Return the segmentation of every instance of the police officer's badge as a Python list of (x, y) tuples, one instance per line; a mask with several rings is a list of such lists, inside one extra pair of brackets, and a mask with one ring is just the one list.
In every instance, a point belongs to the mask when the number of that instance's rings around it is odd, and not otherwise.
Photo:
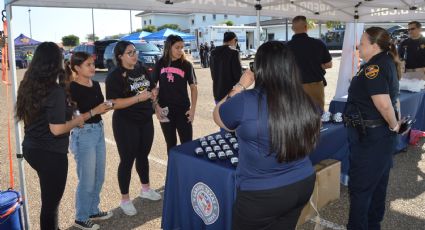
[(377, 65), (369, 65), (365, 70), (365, 76), (369, 79), (373, 79), (377, 77), (379, 72), (379, 66)]

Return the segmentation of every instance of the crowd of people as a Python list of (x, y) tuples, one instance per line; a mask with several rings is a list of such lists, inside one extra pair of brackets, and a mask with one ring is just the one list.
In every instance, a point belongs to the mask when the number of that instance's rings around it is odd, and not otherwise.
[[(91, 80), (95, 73), (94, 60), (88, 53), (76, 52), (64, 66), (61, 50), (54, 42), (44, 42), (38, 46), (19, 87), (16, 108), (16, 117), (25, 124), (25, 134), (22, 146), (24, 157), (38, 175), (41, 193), (40, 229), (45, 230), (58, 230), (58, 207), (66, 186), (68, 165), (68, 147), (74, 156), (79, 183), (76, 191), (75, 226), (81, 229), (100, 229), (100, 225), (92, 221), (112, 218), (113, 212), (99, 210), (101, 191), (105, 176), (106, 152), (102, 115), (112, 111), (112, 126), (120, 160), (117, 174), (121, 200), (119, 206), (127, 216), (138, 214), (128, 191), (134, 162), (140, 182), (140, 198), (160, 201), (161, 195), (150, 187), (149, 160), (154, 134), (153, 115), (159, 119), (168, 150), (177, 145), (177, 135), (181, 144), (192, 140), (198, 93), (195, 71), (183, 52), (184, 40), (176, 35), (170, 35), (165, 42), (163, 55), (156, 65), (153, 73), (148, 72), (138, 61), (138, 52), (132, 42), (119, 41), (113, 51), (117, 66), (106, 78), (106, 96), (102, 94), (99, 82)], [(325, 74), (327, 69), (332, 67), (332, 58), (323, 42), (307, 36), (307, 20), (303, 15), (293, 18), (292, 28), (295, 34), (287, 44), (276, 41), (266, 42), (260, 46), (250, 69), (243, 72), (237, 48), (238, 39), (235, 33), (230, 31), (224, 33), (222, 46), (215, 47), (213, 43), (201, 45), (201, 66), (210, 68), (213, 84), (212, 90), (216, 104), (212, 118), (221, 129), (236, 133), (239, 141), (239, 164), (236, 170), (237, 195), (233, 208), (232, 229), (294, 229), (302, 209), (308, 201), (314, 188), (315, 173), (308, 154), (313, 151), (319, 138), (324, 101)], [(344, 117), (347, 128), (350, 152), (349, 187), (350, 203), (348, 229), (379, 229), (385, 213), (385, 198), (396, 140), (403, 120), (400, 113), (399, 83), (403, 63), (386, 30), (372, 26), (363, 33), (359, 47), (360, 56), (364, 62), (357, 74), (352, 78)], [(423, 36), (415, 36), (421, 25), (417, 22), (409, 22), (410, 39), (400, 45), (401, 58), (406, 62), (406, 71), (424, 72), (425, 48)]]

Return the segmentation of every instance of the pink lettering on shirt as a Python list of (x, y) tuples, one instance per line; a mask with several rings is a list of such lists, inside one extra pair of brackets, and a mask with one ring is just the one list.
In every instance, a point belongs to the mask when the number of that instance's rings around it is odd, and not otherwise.
[(167, 74), (166, 76), (168, 80), (168, 82), (174, 82), (174, 75), (172, 74), (175, 74), (183, 78), (184, 78), (185, 72), (182, 70), (178, 68), (172, 67), (164, 67), (163, 69), (162, 67), (160, 74), (166, 73)]

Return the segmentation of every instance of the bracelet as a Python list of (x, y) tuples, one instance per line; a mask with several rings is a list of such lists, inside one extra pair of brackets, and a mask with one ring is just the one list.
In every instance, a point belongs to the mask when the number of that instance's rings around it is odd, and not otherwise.
[(94, 116), (92, 110), (90, 110), (89, 113), (90, 114), (90, 118), (92, 118)]
[(398, 122), (397, 125), (393, 128), (392, 129), (389, 125), (389, 130), (393, 132), (395, 132), (399, 126)]
[(246, 87), (244, 86), (239, 82), (237, 83), (236, 84), (234, 87), (239, 86), (241, 88), (243, 89), (241, 90), (246, 90)]

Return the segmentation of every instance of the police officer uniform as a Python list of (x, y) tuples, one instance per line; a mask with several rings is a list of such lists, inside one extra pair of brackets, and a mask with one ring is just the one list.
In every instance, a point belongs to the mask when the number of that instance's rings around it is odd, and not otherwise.
[(425, 68), (425, 38), (421, 35), (420, 38), (416, 39), (409, 38), (405, 40), (400, 44), (399, 49), (399, 54), (401, 59), (405, 60), (406, 64), (405, 63), (406, 72), (423, 72), (425, 71), (424, 66)]
[(384, 51), (372, 57), (368, 62), (364, 64), (356, 75), (352, 80), (349, 89), (348, 99), (344, 115), (347, 128), (350, 150), (350, 164), (349, 177), (350, 207), (349, 222), (347, 228), (356, 230), (367, 229), (380, 229), (380, 222), (382, 221), (385, 211), (385, 200), (390, 168), (392, 165), (392, 156), (396, 149), (396, 133), (390, 130), (387, 123), (373, 103), (371, 96), (381, 94), (389, 94), (394, 109), (396, 104), (399, 93), (399, 87), (396, 67), (391, 55)]

